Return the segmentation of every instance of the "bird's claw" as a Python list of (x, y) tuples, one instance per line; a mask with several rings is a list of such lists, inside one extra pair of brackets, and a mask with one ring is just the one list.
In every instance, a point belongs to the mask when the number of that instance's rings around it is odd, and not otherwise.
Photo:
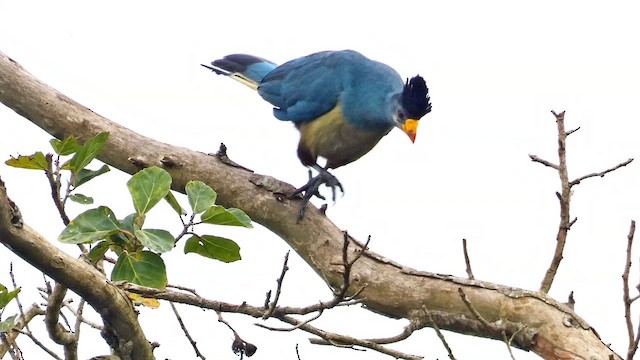
[(307, 183), (293, 192), (289, 197), (291, 199), (303, 193), (301, 206), (298, 212), (298, 222), (304, 217), (306, 207), (310, 201), (311, 198), (315, 196), (323, 200), (327, 199), (319, 193), (319, 187), (323, 184), (332, 189), (332, 200), (336, 202), (336, 188), (340, 189), (341, 194), (345, 192), (342, 185), (336, 177), (327, 171), (323, 169), (317, 176), (311, 177)]

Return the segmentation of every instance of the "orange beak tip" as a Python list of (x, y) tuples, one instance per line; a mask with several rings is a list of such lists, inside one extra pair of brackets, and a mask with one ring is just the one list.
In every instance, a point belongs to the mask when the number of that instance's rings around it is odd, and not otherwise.
[(417, 134), (418, 120), (411, 119), (407, 119), (404, 124), (403, 123), (402, 129), (409, 137), (413, 144), (414, 143), (415, 143), (416, 136)]

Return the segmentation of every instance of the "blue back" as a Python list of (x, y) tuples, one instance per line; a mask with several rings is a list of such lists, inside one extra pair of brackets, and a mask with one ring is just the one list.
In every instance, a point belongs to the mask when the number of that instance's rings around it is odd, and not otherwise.
[(274, 105), (274, 114), (277, 119), (303, 123), (313, 120), (333, 109), (339, 103), (344, 110), (344, 115), (348, 123), (357, 128), (376, 129), (390, 129), (393, 125), (392, 116), (399, 106), (399, 102), (394, 100), (400, 96), (404, 84), (399, 74), (387, 65), (371, 60), (352, 50), (326, 51), (313, 54), (290, 61), (276, 68), (265, 76), (259, 84), (258, 91), (264, 99)]

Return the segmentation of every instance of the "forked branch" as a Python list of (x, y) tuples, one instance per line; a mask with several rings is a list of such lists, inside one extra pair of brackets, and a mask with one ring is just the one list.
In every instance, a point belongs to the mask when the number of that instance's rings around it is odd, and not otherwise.
[(566, 243), (568, 232), (577, 220), (577, 218), (571, 219), (570, 215), (571, 195), (572, 187), (579, 184), (586, 179), (596, 177), (603, 177), (607, 174), (631, 163), (634, 160), (631, 158), (617, 165), (606, 170), (581, 176), (572, 181), (569, 180), (566, 156), (566, 140), (568, 136), (576, 132), (579, 128), (568, 131), (565, 130), (565, 111), (557, 113), (553, 110), (552, 113), (556, 120), (558, 136), (558, 165), (534, 155), (528, 155), (532, 161), (557, 170), (560, 178), (561, 191), (556, 193), (560, 206), (560, 222), (556, 238), (556, 246), (552, 260), (539, 287), (541, 292), (548, 293), (551, 287), (563, 256), (563, 251)]

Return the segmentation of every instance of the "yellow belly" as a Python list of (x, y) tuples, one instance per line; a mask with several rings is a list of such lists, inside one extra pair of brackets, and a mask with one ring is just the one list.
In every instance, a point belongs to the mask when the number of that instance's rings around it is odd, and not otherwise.
[(334, 109), (311, 122), (302, 124), (299, 127), (301, 134), (299, 150), (307, 150), (315, 162), (316, 157), (322, 157), (327, 159), (327, 168), (335, 168), (349, 163), (356, 160), (371, 150), (389, 130), (383, 130), (369, 131), (361, 129), (357, 129), (347, 123), (344, 118), (340, 106), (336, 106)]

